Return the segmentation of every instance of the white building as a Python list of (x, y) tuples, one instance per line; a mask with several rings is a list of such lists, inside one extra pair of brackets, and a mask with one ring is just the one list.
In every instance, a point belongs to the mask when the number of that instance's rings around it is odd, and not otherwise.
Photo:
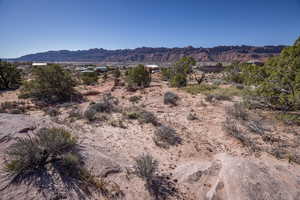
[(47, 66), (47, 63), (32, 63), (32, 66)]
[(159, 66), (154, 64), (150, 64), (152, 65), (145, 65), (146, 68), (155, 69), (159, 69)]

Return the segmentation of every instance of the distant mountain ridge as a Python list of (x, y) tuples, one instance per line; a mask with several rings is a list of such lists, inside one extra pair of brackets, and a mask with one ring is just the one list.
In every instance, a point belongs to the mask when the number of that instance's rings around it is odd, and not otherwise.
[(172, 62), (176, 61), (183, 56), (193, 56), (198, 62), (221, 62), (244, 61), (255, 59), (264, 61), (271, 56), (278, 55), (285, 46), (281, 45), (275, 46), (262, 46), (264, 47), (248, 46), (243, 45), (241, 46), (220, 46), (209, 48), (195, 48), (191, 46), (180, 48), (167, 48), (161, 47), (157, 48), (145, 47), (133, 49), (106, 50), (101, 48), (99, 49), (95, 48), (95, 49), (72, 51), (66, 50), (54, 51), (50, 51), (26, 55), (12, 60), (16, 61), (30, 61), (53, 62), (65, 62), (69, 61), (78, 62)]

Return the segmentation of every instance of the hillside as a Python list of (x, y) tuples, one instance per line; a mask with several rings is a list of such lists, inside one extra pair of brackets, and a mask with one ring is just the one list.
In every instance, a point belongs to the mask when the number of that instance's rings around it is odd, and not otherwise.
[(54, 51), (50, 51), (27, 55), (14, 59), (16, 61), (46, 61), (50, 62), (57, 61), (94, 62), (172, 62), (176, 61), (183, 56), (193, 56), (197, 61), (204, 62), (211, 61), (215, 62), (246, 61), (253, 59), (266, 60), (269, 56), (278, 55), (285, 46), (270, 46), (258, 47), (241, 45), (243, 46), (219, 46), (211, 48), (195, 48), (191, 46), (183, 48), (155, 48), (145, 47), (133, 49), (113, 50), (95, 49), (72, 51), (66, 50)]

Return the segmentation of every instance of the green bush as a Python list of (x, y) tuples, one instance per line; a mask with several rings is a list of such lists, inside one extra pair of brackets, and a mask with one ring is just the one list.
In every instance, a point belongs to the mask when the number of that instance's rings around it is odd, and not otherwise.
[(188, 74), (192, 72), (192, 67), (196, 65), (196, 62), (193, 57), (188, 57), (184, 56), (186, 57), (182, 57), (179, 61), (175, 63), (175, 73)]
[(283, 110), (296, 110), (300, 108), (300, 45), (289, 47), (283, 50), (279, 57), (272, 58), (268, 61), (264, 67), (265, 68), (266, 78), (261, 81), (257, 82), (256, 86), (257, 86), (255, 93), (259, 96), (263, 97), (265, 101), (273, 106), (273, 108)]
[(161, 68), (161, 70), (162, 80), (166, 81), (170, 80), (171, 76), (171, 69), (169, 68)]
[(224, 79), (229, 82), (238, 83), (240, 84), (244, 82), (244, 79), (241, 72), (241, 67), (242, 67), (240, 63), (239, 63), (236, 62), (232, 64), (226, 67), (224, 73)]
[(33, 70), (33, 79), (28, 81), (24, 82), (23, 88), (22, 88), (20, 97), (26, 98), (29, 97), (35, 98), (42, 101), (49, 103), (54, 103), (67, 101), (72, 100), (73, 97), (77, 97), (75, 92), (74, 87), (76, 83), (72, 77), (71, 73), (65, 70), (58, 65), (48, 65), (50, 66), (38, 67)]
[(0, 59), (0, 90), (5, 89), (14, 89), (19, 87), (21, 83), (21, 70), (17, 69), (13, 64), (6, 62), (2, 62)]
[(151, 73), (146, 69), (144, 65), (139, 65), (136, 67), (132, 68), (128, 70), (128, 74), (126, 78), (127, 82), (129, 88), (136, 88), (141, 87), (139, 88), (144, 88), (149, 86), (151, 82)]
[(196, 61), (191, 57), (183, 57), (177, 62), (176, 62), (174, 66), (162, 73), (165, 74), (167, 76), (171, 87), (185, 87), (187, 84), (187, 75), (191, 73), (192, 72), (192, 68), (196, 63)]
[(242, 73), (246, 84), (253, 86), (252, 89), (248, 89), (248, 96), (254, 96), (258, 98), (260, 106), (265, 105), (269, 108), (273, 109), (284, 110), (282, 111), (296, 110), (300, 109), (300, 43), (296, 41), (294, 45), (283, 49), (279, 56), (270, 58), (262, 67), (251, 65), (243, 68)]
[(83, 83), (83, 84), (87, 85), (91, 85), (97, 83), (98, 79), (98, 75), (97, 72), (87, 72), (82, 74), (81, 73), (80, 77)]
[(174, 75), (173, 75), (171, 79), (170, 80), (170, 86), (173, 87), (178, 87), (176, 88), (185, 87), (187, 84), (187, 78), (186, 74), (182, 73), (178, 73)]

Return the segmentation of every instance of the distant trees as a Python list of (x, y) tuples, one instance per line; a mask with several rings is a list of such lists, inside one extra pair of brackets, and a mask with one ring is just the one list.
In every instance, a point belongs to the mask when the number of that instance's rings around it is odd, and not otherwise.
[(34, 69), (32, 75), (33, 79), (25, 82), (21, 91), (21, 97), (30, 97), (50, 103), (54, 103), (66, 101), (71, 100), (75, 96), (75, 92), (74, 87), (76, 83), (69, 71), (65, 70), (59, 65), (47, 65), (49, 66), (38, 67)]
[(6, 62), (4, 62), (0, 60), (0, 89), (14, 89), (18, 87), (21, 83), (21, 70), (19, 69), (14, 65), (10, 63)]

